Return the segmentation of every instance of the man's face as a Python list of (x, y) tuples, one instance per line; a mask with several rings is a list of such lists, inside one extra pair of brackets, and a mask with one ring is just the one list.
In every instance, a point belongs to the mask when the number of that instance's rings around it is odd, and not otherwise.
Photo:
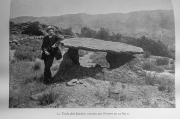
[(54, 30), (53, 29), (49, 29), (48, 34), (50, 35), (54, 35)]

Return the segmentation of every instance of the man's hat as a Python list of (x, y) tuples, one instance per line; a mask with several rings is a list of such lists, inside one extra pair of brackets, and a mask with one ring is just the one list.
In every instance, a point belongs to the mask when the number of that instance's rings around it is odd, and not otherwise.
[(54, 32), (55, 30), (56, 29), (52, 26), (48, 26), (46, 30), (47, 33), (51, 28)]

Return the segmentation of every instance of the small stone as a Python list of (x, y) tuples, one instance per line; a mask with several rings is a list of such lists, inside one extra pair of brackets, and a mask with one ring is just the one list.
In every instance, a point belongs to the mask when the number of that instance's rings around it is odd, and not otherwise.
[(47, 92), (43, 92), (43, 93), (36, 94), (31, 96), (30, 98), (37, 101), (40, 97), (43, 97), (41, 96)]
[(114, 108), (119, 108), (116, 106), (114, 106)]
[(33, 95), (30, 97), (30, 98), (34, 100), (37, 100), (38, 99), (37, 96)]
[(78, 80), (76, 79), (72, 79), (71, 81), (67, 82), (67, 85), (70, 86), (75, 86), (77, 84)]
[(67, 82), (67, 85), (70, 86), (75, 86), (77, 84), (75, 83)]
[(111, 87), (110, 90), (111, 93), (118, 94), (120, 93), (120, 89), (119, 89), (116, 87)]
[(88, 87), (88, 83), (87, 85), (85, 82), (84, 87)]
[(76, 83), (81, 84), (83, 84), (83, 82), (84, 81), (80, 80)]
[(72, 79), (71, 82), (76, 83), (79, 81), (76, 79)]

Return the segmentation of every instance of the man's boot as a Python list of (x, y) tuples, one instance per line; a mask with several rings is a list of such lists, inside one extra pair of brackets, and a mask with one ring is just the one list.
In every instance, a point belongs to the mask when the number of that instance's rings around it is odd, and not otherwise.
[(49, 70), (50, 69), (45, 69), (44, 74), (44, 81), (43, 79), (44, 84), (50, 84), (51, 73), (50, 75)]

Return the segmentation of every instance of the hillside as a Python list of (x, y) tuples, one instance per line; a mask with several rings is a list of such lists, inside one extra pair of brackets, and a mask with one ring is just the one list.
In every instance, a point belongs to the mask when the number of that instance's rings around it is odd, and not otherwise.
[(105, 14), (91, 15), (83, 13), (75, 14), (71, 14), (59, 16), (45, 17), (40, 17), (24, 16), (11, 19), (12, 21), (17, 22), (40, 21), (39, 22), (47, 24), (54, 25), (63, 28), (73, 27), (71, 28), (76, 32), (80, 32), (81, 28), (85, 26), (91, 28), (89, 29), (98, 30), (102, 27), (110, 30), (110, 32), (120, 33), (124, 35), (136, 37), (146, 36), (151, 38), (155, 40), (159, 39), (172, 48), (176, 47), (175, 46), (175, 34), (174, 15), (173, 10), (153, 10), (151, 11), (139, 11), (128, 13), (117, 13)]
[[(66, 39), (62, 41), (63, 46), (59, 46), (64, 57), (60, 60), (54, 60), (51, 69), (52, 75), (53, 77), (49, 83), (45, 83), (43, 74), (45, 66), (43, 60), (41, 60), (41, 49), (42, 39), (40, 39), (36, 36), (30, 36), (22, 34), (12, 34), (17, 38), (24, 40), (18, 40), (20, 45), (10, 44), (9, 70), (10, 74), (9, 84), (9, 108), (176, 108), (175, 99), (175, 60), (165, 57), (151, 55), (151, 53), (146, 51), (144, 54), (134, 54), (133, 56), (129, 54), (129, 50), (135, 51), (134, 45), (127, 47), (127, 44), (119, 43), (119, 46), (114, 45), (115, 42), (105, 41), (98, 41), (94, 39), (89, 40), (85, 39), (84, 41), (73, 38), (73, 40)], [(153, 45), (156, 52), (163, 51), (160, 44), (159, 46), (160, 49), (156, 49), (157, 45)], [(152, 40), (151, 42), (147, 42), (142, 46), (151, 46)], [(117, 50), (123, 51), (120, 53), (110, 53)], [(74, 54), (77, 59), (73, 60), (70, 57)], [(148, 41), (145, 37), (141, 42)], [(71, 48), (76, 48), (80, 51), (73, 49), (73, 53)]]

